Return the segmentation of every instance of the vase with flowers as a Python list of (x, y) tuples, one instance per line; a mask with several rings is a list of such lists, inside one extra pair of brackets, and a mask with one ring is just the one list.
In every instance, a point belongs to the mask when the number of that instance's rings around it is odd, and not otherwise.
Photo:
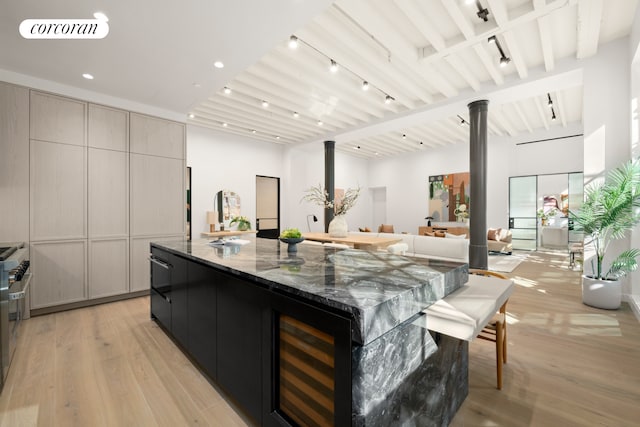
[(334, 209), (334, 218), (329, 224), (329, 235), (332, 237), (347, 237), (348, 233), (348, 226), (345, 217), (346, 213), (354, 206), (359, 196), (360, 191), (360, 187), (354, 189), (350, 188), (345, 191), (344, 195), (340, 200), (330, 199), (327, 190), (320, 184), (305, 190), (305, 195), (302, 200), (312, 202), (327, 209)]

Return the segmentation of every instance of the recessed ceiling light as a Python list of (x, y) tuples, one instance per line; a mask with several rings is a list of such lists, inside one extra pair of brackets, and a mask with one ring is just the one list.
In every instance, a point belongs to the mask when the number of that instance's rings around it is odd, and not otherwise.
[(223, 127), (227, 127), (229, 125), (225, 122), (223, 123), (222, 124)]
[(108, 22), (109, 20), (107, 16), (104, 13), (100, 12), (95, 12), (93, 15), (96, 19), (101, 21)]
[(84, 73), (83, 75), (82, 73), (82, 77), (86, 78), (84, 79), (93, 80), (94, 78), (94, 76), (88, 73)]
[(215, 61), (217, 62), (214, 62), (214, 67), (215, 67), (220, 69), (224, 67), (224, 66), (223, 62), (219, 61)]
[(299, 116), (300, 115), (296, 112), (293, 112), (293, 116), (294, 118), (298, 118)]
[(230, 88), (225, 86), (223, 90), (226, 95), (231, 94), (231, 92), (232, 92)]
[(292, 35), (291, 34), (288, 44), (289, 48), (294, 49), (296, 49), (298, 46), (298, 39), (296, 36)]
[(269, 103), (265, 100), (262, 101), (262, 106), (263, 108), (267, 108), (269, 107)]
[(257, 131), (256, 130), (252, 130), (252, 132), (254, 135)]
[(191, 119), (195, 118), (195, 115), (192, 113), (191, 113), (187, 116)]
[(280, 136), (276, 136), (276, 139), (279, 140), (280, 138)]

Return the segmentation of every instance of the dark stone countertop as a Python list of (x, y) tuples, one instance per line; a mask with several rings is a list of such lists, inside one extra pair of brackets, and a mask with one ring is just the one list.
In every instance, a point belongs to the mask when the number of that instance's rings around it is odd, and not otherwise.
[(151, 245), (230, 273), (301, 300), (309, 300), (320, 306), (327, 306), (343, 312), (355, 322), (352, 332), (352, 340), (361, 345), (367, 344), (414, 316), (422, 310), (464, 284), (468, 278), (468, 264), (401, 256), (382, 251), (371, 252), (362, 250), (326, 248), (322, 246), (299, 244), (297, 255), (287, 254), (287, 245), (277, 240), (242, 236), (250, 242), (244, 246), (226, 245), (222, 247), (210, 245), (208, 240), (152, 242)]

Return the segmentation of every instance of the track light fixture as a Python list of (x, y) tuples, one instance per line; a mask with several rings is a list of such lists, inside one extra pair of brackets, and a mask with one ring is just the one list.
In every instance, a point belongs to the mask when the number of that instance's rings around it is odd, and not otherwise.
[(298, 118), (299, 116), (300, 115), (296, 112), (292, 112), (294, 113), (292, 114), (294, 118)]
[(487, 39), (487, 40), (489, 44), (495, 44), (501, 56), (500, 60), (499, 62), (501, 67), (505, 67), (511, 60), (510, 58), (506, 56), (503, 50), (499, 41), (495, 35), (491, 36)]
[(459, 115), (456, 116), (460, 119), (460, 121), (459, 125), (462, 126), (466, 124), (469, 124), (464, 118)]
[[(294, 49), (301, 43), (307, 46), (313, 50), (327, 58), (330, 62), (329, 70), (335, 73), (341, 68), (345, 69), (352, 74), (362, 81), (362, 90), (367, 91), (371, 85), (375, 89), (376, 89), (384, 95), (384, 100), (385, 104), (389, 104), (395, 100), (395, 98), (391, 96), (381, 89), (373, 85), (359, 75), (353, 71), (347, 68), (343, 65), (339, 65), (336, 61), (315, 47), (303, 40), (294, 35), (291, 35), (288, 43), (290, 48)], [(390, 52), (389, 55), (390, 58)]]
[(553, 108), (553, 102), (551, 98), (549, 93), (547, 93), (548, 102), (547, 104), (549, 108)]
[(406, 134), (403, 134), (402, 137), (404, 139), (406, 139)]
[(231, 90), (230, 88), (225, 86), (223, 90), (226, 95), (227, 93), (227, 95), (231, 94)]
[(298, 46), (298, 39), (295, 35), (291, 35), (288, 44), (289, 48), (294, 49), (296, 49)]
[(487, 22), (489, 13), (488, 9), (482, 7), (482, 6), (479, 0), (476, 0), (476, 5), (478, 10), (477, 15), (477, 16), (485, 22)]
[(269, 107), (269, 103), (265, 100), (263, 100), (261, 105), (262, 105), (263, 108), (267, 108)]
[(553, 107), (551, 107), (552, 117), (551, 116), (552, 121), (555, 121), (556, 119), (556, 115)]

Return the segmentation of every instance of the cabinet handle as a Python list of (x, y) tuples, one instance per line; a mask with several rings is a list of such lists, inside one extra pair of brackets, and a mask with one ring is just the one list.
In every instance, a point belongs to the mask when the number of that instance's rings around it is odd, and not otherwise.
[(171, 265), (152, 256), (148, 259), (152, 262), (156, 264), (165, 269), (169, 270), (171, 267)]

